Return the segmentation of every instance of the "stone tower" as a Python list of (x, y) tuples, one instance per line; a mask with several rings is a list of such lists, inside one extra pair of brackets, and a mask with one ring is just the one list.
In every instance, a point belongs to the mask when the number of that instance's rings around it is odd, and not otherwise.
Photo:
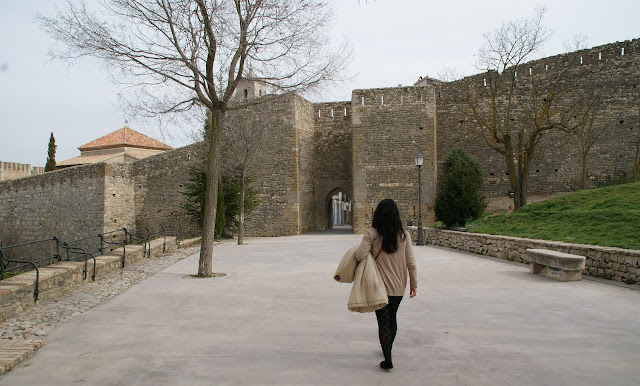
[(257, 98), (266, 95), (266, 83), (256, 80), (256, 75), (251, 68), (247, 77), (240, 80), (236, 89), (235, 100), (243, 100)]

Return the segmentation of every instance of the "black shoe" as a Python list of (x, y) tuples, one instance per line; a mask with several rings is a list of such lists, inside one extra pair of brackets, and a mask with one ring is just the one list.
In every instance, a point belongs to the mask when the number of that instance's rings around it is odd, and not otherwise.
[(393, 366), (392, 362), (387, 362), (386, 360), (381, 362), (380, 363), (380, 367), (383, 369), (388, 370), (393, 368)]

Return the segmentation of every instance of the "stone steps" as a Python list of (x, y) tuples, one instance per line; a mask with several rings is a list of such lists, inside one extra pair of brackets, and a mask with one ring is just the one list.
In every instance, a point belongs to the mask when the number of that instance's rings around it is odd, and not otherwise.
[(22, 340), (12, 340), (2, 339), (0, 342), (0, 375), (11, 369), (19, 363), (29, 357), (43, 345), (42, 341), (36, 339)]
[[(83, 274), (84, 262), (64, 261), (39, 269), (38, 292), (39, 290), (38, 301), (45, 300), (49, 301), (57, 298), (73, 288), (81, 285), (87, 281), (92, 281), (94, 270), (94, 259), (88, 259), (86, 279)], [(38, 304), (34, 300), (36, 274), (35, 270), (0, 281), (0, 322), (18, 314), (28, 308)], [(95, 276), (97, 280), (109, 273), (122, 268), (123, 249), (119, 248), (107, 254), (95, 258)], [(124, 260), (125, 267), (146, 258), (143, 245), (126, 245), (124, 251)], [(163, 238), (156, 239), (151, 241), (151, 256), (162, 254), (164, 249), (168, 252), (176, 249), (177, 241), (175, 237), (167, 237), (165, 247)]]
[[(61, 262), (45, 268), (40, 268), (40, 291), (39, 302), (44, 299), (48, 301), (58, 298), (79, 286), (92, 281), (93, 260), (88, 266), (87, 280), (83, 279), (82, 273), (84, 262)], [(0, 282), (0, 306), (3, 310), (8, 309), (20, 311), (39, 304), (33, 302), (33, 296), (35, 272), (28, 272)], [(0, 339), (0, 374), (7, 372), (18, 364), (32, 355), (43, 346), (43, 340), (36, 338), (26, 339)], [(96, 258), (96, 281), (110, 273), (122, 268), (123, 251), (120, 249)], [(158, 256), (173, 251), (178, 248), (176, 237), (167, 237), (166, 247), (162, 238), (151, 241), (151, 257)], [(125, 266), (135, 265), (141, 261), (149, 258), (144, 256), (144, 247), (139, 245), (127, 245), (125, 256)], [(5, 307), (9, 299), (17, 300), (22, 295), (24, 305), (13, 307)], [(181, 241), (179, 248), (199, 244), (200, 238)], [(5, 320), (13, 315), (4, 314), (1, 320)]]

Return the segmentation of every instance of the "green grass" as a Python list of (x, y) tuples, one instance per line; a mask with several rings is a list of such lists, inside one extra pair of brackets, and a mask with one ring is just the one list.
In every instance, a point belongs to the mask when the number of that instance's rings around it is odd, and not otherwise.
[(8, 279), (8, 278), (16, 276), (24, 272), (16, 272), (10, 271), (12, 272), (5, 272), (4, 275), (4, 279)]
[(635, 249), (640, 249), (640, 182), (631, 183), (569, 193), (549, 200), (528, 205), (515, 212), (489, 218), (485, 216), (466, 225), (470, 232), (558, 241)]

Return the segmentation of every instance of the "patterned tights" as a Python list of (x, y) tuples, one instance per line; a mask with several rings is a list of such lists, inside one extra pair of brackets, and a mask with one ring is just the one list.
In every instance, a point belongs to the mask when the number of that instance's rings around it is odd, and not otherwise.
[(391, 353), (397, 330), (397, 322), (396, 315), (401, 301), (403, 297), (401, 296), (388, 296), (389, 304), (379, 310), (375, 310), (378, 323), (379, 334), (379, 338), (381, 346), (386, 362), (390, 364), (392, 363), (392, 358)]

